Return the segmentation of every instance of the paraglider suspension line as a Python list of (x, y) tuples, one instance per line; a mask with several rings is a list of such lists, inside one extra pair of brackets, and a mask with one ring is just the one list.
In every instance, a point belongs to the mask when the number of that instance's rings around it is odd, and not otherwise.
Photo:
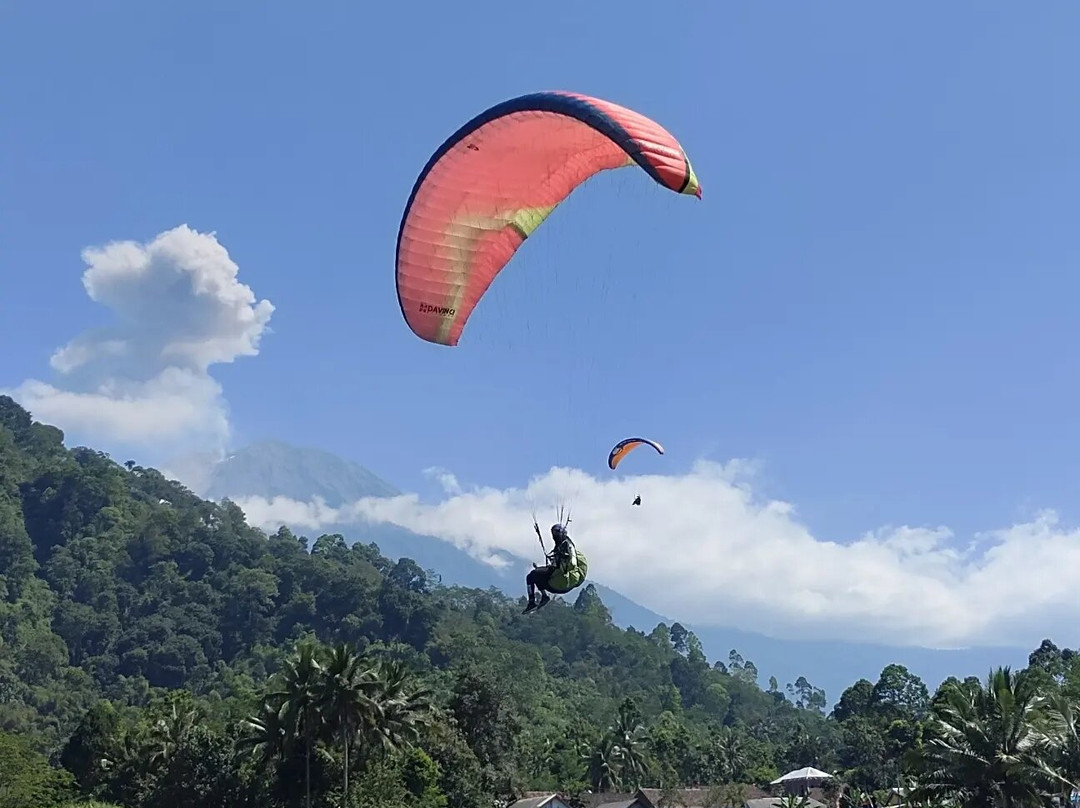
[[(548, 554), (534, 509), (532, 513), (534, 522), (534, 528), (543, 553), (546, 560), (550, 562), (553, 560), (554, 549), (552, 554)], [(560, 504), (558, 510), (558, 521), (567, 527), (572, 521), (569, 509), (564, 509), (564, 505)]]

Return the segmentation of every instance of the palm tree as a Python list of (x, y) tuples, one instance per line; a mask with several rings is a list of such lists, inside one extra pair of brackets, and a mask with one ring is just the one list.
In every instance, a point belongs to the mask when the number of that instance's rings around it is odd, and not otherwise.
[(1062, 778), (1051, 769), (1048, 763), (1050, 748), (1045, 730), (1048, 714), (1033, 677), (1013, 674), (1008, 667), (993, 670), (982, 687), (963, 684), (951, 685), (943, 690), (942, 697), (934, 707), (924, 743), (909, 755), (908, 764), (920, 782), (909, 796), (912, 803), (946, 800), (960, 808), (1020, 808), (1049, 805), (1053, 794), (1061, 792)]
[(183, 742), (188, 733), (197, 723), (200, 717), (199, 707), (188, 704), (181, 707), (177, 698), (170, 701), (168, 713), (154, 721), (147, 734), (147, 763), (149, 767), (154, 768), (165, 765)]
[(336, 735), (340, 738), (343, 749), (343, 807), (349, 804), (349, 790), (350, 756), (353, 741), (360, 733), (362, 727), (379, 725), (382, 720), (382, 707), (373, 697), (380, 684), (372, 669), (365, 666), (364, 661), (356, 652), (354, 647), (343, 643), (332, 649), (327, 656), (319, 694), (319, 706), (325, 720), (324, 728), (330, 736)]
[(432, 703), (432, 690), (418, 685), (409, 669), (398, 660), (379, 661), (370, 671), (372, 686), (370, 698), (379, 707), (376, 712), (370, 713), (371, 719), (362, 729), (363, 739), (372, 746), (391, 752), (406, 748), (419, 740), (422, 730), (430, 722)]
[(119, 803), (136, 800), (135, 791), (138, 783), (148, 771), (145, 737), (140, 728), (125, 727), (121, 726), (115, 735), (107, 740), (99, 765), (107, 783), (106, 790), (112, 800)]
[(1052, 754), (1055, 770), (1062, 776), (1061, 795), (1064, 799), (1064, 804), (1069, 804), (1071, 794), (1073, 790), (1080, 787), (1080, 706), (1056, 687), (1047, 700), (1047, 712), (1050, 741), (1053, 747)]
[(646, 756), (647, 732), (640, 720), (640, 715), (631, 699), (626, 699), (620, 705), (616, 719), (609, 731), (614, 741), (612, 752), (618, 767), (618, 778), (623, 785), (635, 788), (639, 787), (648, 770), (648, 760)]
[(287, 745), (287, 731), (281, 717), (281, 711), (270, 699), (262, 701), (259, 715), (245, 719), (242, 723), (241, 734), (235, 745), (238, 751), (251, 752), (255, 755), (258, 768), (262, 771), (269, 767), (271, 761), (284, 761)]
[(714, 742), (721, 771), (720, 770), (721, 779), (725, 782), (735, 782), (740, 780), (746, 766), (746, 754), (742, 735), (737, 730), (725, 726), (719, 732)]
[(275, 676), (258, 715), (244, 720), (242, 734), (236, 744), (237, 751), (253, 752), (257, 757), (257, 765), (264, 770), (273, 762), (285, 763), (299, 739), (304, 749), (306, 806), (311, 806), (311, 758), (317, 741), (340, 739), (343, 749), (344, 805), (350, 798), (350, 767), (353, 749), (358, 744), (380, 752), (394, 752), (415, 743), (428, 722), (432, 705), (431, 690), (418, 686), (409, 670), (399, 662), (368, 662), (349, 644), (340, 644), (324, 654), (313, 644), (304, 642), (284, 664), (281, 672)]
[(532, 778), (539, 779), (551, 771), (554, 763), (556, 746), (554, 739), (550, 737), (541, 737), (527, 731), (522, 742), (523, 756), (525, 763), (526, 770)]
[(613, 735), (609, 732), (601, 735), (597, 741), (589, 745), (583, 744), (581, 754), (587, 766), (587, 776), (594, 792), (601, 793), (613, 790), (619, 786), (619, 781), (616, 767), (618, 748)]
[(303, 643), (294, 655), (286, 660), (280, 675), (280, 686), (268, 696), (272, 704), (278, 704), (282, 722), (288, 730), (287, 737), (290, 741), (298, 737), (303, 740), (305, 755), (305, 791), (307, 808), (311, 806), (311, 756), (316, 738), (320, 735), (323, 724), (323, 716), (320, 709), (320, 699), (323, 668), (314, 645), (310, 643)]

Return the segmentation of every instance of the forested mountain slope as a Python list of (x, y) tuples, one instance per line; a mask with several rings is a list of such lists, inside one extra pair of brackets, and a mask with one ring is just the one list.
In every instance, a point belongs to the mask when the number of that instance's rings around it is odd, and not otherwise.
[[(780, 682), (794, 681), (802, 675), (824, 690), (831, 707), (853, 678), (874, 677), (888, 664), (901, 663), (933, 687), (950, 676), (962, 676), (972, 670), (985, 670), (996, 664), (1022, 665), (1029, 653), (1023, 648), (983, 647), (949, 650), (888, 646), (821, 639), (772, 637), (726, 625), (694, 625), (682, 623), (698, 635), (706, 656), (726, 659), (733, 647), (756, 663), (762, 683), (775, 675)], [(249, 497), (294, 499), (298, 522), (285, 524), (297, 533), (307, 530), (303, 520), (311, 516), (303, 505), (319, 501), (348, 515), (346, 506), (364, 497), (392, 496), (400, 492), (365, 467), (327, 451), (295, 446), (279, 441), (262, 441), (237, 449), (211, 468), (196, 493), (215, 502), (229, 497), (245, 507)], [(321, 522), (318, 532), (341, 533), (348, 542), (377, 543), (382, 554), (393, 560), (408, 556), (426, 570), (433, 570), (443, 583), (481, 589), (494, 587), (515, 597), (524, 590), (524, 576), (529, 560), (498, 551), (504, 563), (496, 566), (483, 562), (452, 543), (431, 535), (422, 535), (393, 524), (347, 517), (341, 522)], [(663, 616), (603, 584), (608, 562), (601, 558), (592, 566), (590, 578), (618, 626), (649, 630), (660, 622), (671, 623), (681, 615)], [(519, 526), (538, 552), (528, 521)], [(589, 536), (578, 536), (582, 547), (588, 553)], [(281, 523), (259, 524), (265, 530), (276, 530)], [(634, 597), (647, 600), (650, 593), (638, 591)], [(761, 572), (763, 585), (768, 583), (768, 572)]]

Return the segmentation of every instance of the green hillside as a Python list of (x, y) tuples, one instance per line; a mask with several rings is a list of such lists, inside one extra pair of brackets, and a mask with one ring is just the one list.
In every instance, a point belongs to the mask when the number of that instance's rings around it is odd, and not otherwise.
[[(698, 635), (706, 656), (725, 658), (733, 647), (755, 661), (763, 681), (774, 675), (783, 683), (804, 676), (825, 691), (829, 706), (833, 706), (850, 681), (862, 677), (874, 678), (889, 663), (901, 663), (933, 688), (949, 677), (1002, 664), (1022, 665), (1028, 656), (1027, 649), (1014, 647), (976, 647), (946, 650), (802, 638), (776, 638), (727, 625), (692, 625), (683, 623)], [(281, 496), (307, 503), (321, 497), (331, 508), (370, 496), (390, 496), (393, 490), (363, 466), (325, 451), (299, 447), (279, 441), (265, 441), (236, 449), (226, 460), (211, 467), (208, 483), (195, 492), (215, 502), (227, 497), (239, 502), (250, 495), (271, 499)], [(496, 567), (481, 561), (449, 542), (430, 535), (421, 535), (394, 524), (345, 517), (345, 522), (321, 522), (319, 532), (341, 533), (348, 542), (376, 543), (387, 559), (411, 558), (426, 570), (433, 570), (447, 584), (486, 589), (492, 586), (515, 597), (524, 590), (523, 576), (530, 560), (499, 551), (507, 565)], [(601, 583), (608, 564), (602, 559), (591, 569), (591, 578), (618, 627), (650, 628), (661, 622), (669, 623), (682, 616), (664, 617)], [(520, 526), (523, 532), (531, 532), (527, 521)], [(303, 527), (285, 523), (295, 531)], [(261, 526), (275, 530), (279, 524)]]
[(921, 681), (899, 665), (850, 686), (828, 717), (822, 692), (804, 679), (759, 687), (755, 665), (734, 652), (725, 660), (707, 661), (697, 638), (677, 623), (644, 632), (617, 629), (595, 589), (587, 586), (574, 600), (522, 617), (521, 604), (499, 593), (438, 586), (407, 557), (391, 563), (372, 545), (347, 545), (339, 535), (300, 538), (283, 529), (270, 536), (248, 526), (237, 506), (204, 501), (152, 469), (121, 465), (92, 449), (65, 449), (61, 431), (35, 422), (11, 399), (0, 397), (0, 806), (47, 806), (94, 799), (135, 807), (336, 805), (487, 808), (531, 790), (558, 790), (585, 805), (616, 789), (704, 787), (713, 805), (735, 804), (782, 772), (809, 764), (841, 775), (825, 795), (856, 806), (861, 793), (900, 785), (910, 773), (927, 789), (960, 796), (966, 805), (1039, 805), (1048, 794), (1065, 794), (1079, 775), (1080, 659), (1045, 642), (1021, 675), (998, 670), (989, 680), (949, 681), (932, 698)]

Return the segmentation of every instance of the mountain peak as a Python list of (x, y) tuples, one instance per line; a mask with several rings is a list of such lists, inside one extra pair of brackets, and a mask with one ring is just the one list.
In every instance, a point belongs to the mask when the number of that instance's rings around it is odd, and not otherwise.
[(323, 450), (307, 447), (299, 447), (277, 440), (262, 440), (237, 450), (215, 465), (210, 473), (204, 496), (214, 500), (252, 496), (271, 498), (280, 496), (306, 502), (320, 496), (332, 508), (367, 497), (391, 497), (402, 493), (364, 467)]

